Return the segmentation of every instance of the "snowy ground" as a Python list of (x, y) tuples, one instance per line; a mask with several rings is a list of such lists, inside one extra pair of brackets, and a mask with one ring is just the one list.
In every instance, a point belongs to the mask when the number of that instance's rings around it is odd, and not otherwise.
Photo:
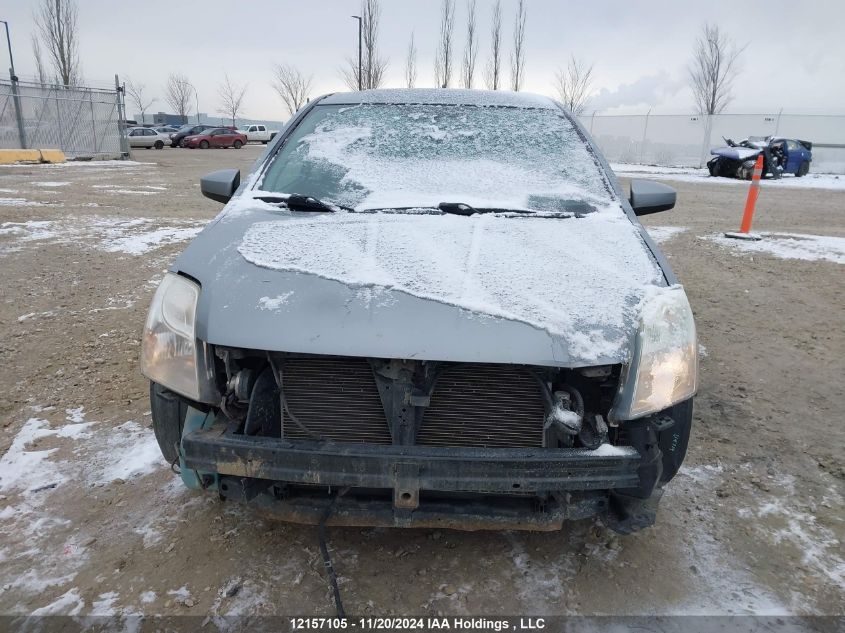
[[(792, 190), (782, 182), (777, 196), (761, 196), (755, 227), (765, 238), (759, 242), (725, 241), (721, 232), (736, 229), (746, 193), (742, 183), (684, 173), (676, 210), (642, 219), (686, 287), (697, 320), (701, 371), (693, 434), (684, 468), (666, 490), (656, 527), (621, 539), (593, 521), (576, 522), (556, 534), (331, 528), (329, 540), (346, 605), (352, 613), (498, 614), (843, 614), (845, 581), (843, 495), (842, 363), (845, 358), (842, 193), (832, 187)], [(159, 161), (0, 168), (0, 263), (4, 275), (0, 314), (0, 378), (5, 390), (0, 411), (0, 614), (191, 614), (210, 618), (208, 629), (225, 615), (299, 613), (333, 614), (314, 528), (276, 524), (244, 507), (185, 489), (161, 458), (151, 429), (147, 385), (138, 373), (139, 338), (149, 300), (164, 268), (220, 206), (198, 196), (198, 176), (228, 166), (248, 167), (262, 147), (241, 150), (136, 152)], [(263, 305), (276, 310), (287, 298), (273, 291)]]
[[(748, 181), (721, 177), (711, 177), (707, 168), (667, 167), (644, 165), (615, 163), (610, 166), (618, 176), (653, 179), (683, 182), (701, 182), (705, 181), (709, 184), (723, 185), (748, 186)], [(820, 189), (845, 190), (845, 176), (833, 174), (820, 174), (812, 173), (800, 178), (787, 174), (777, 181), (769, 178), (762, 181), (762, 187), (793, 189), (811, 188)]]

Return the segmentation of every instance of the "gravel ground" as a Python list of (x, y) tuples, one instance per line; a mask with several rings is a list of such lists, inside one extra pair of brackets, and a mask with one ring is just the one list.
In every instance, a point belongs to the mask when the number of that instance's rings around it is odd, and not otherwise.
[[(255, 146), (238, 150), (136, 151), (135, 163), (0, 167), (0, 264), (3, 274), (0, 307), (0, 381), (7, 393), (0, 406), (0, 613), (127, 614), (333, 614), (333, 605), (322, 570), (315, 528), (271, 523), (244, 508), (185, 488), (159, 456), (150, 425), (147, 384), (138, 371), (139, 338), (149, 298), (168, 263), (220, 206), (199, 195), (198, 177), (211, 170), (236, 165), (246, 170), (262, 149)], [(680, 475), (668, 486), (655, 527), (630, 537), (618, 538), (593, 521), (576, 522), (552, 534), (332, 528), (329, 540), (348, 612), (359, 614), (512, 614), (845, 613), (843, 546), (843, 429), (845, 354), (843, 319), (845, 276), (837, 258), (789, 259), (765, 252), (748, 252), (710, 238), (738, 226), (746, 189), (705, 182), (673, 182), (680, 194), (677, 209), (645, 218), (686, 288), (696, 314), (701, 346), (701, 382), (689, 455)], [(762, 231), (845, 238), (845, 192), (810, 188), (767, 190), (764, 183), (754, 227)], [(841, 240), (823, 241), (823, 249), (841, 249)]]

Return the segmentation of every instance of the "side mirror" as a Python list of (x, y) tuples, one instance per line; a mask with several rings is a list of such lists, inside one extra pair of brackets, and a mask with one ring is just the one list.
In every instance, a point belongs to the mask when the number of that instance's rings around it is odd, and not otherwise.
[(648, 180), (632, 180), (630, 184), (630, 203), (636, 215), (641, 216), (671, 209), (676, 205), (676, 190), (664, 184)]
[(201, 191), (204, 196), (221, 203), (227, 203), (231, 198), (240, 185), (240, 171), (236, 169), (226, 169), (209, 173), (200, 180)]

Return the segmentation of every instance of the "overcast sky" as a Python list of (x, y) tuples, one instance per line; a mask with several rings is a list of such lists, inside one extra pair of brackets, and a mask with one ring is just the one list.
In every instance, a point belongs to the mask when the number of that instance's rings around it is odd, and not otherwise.
[[(527, 0), (526, 49), (526, 78), (524, 90), (552, 95), (554, 71), (572, 55), (594, 66), (592, 111), (685, 113), (693, 109), (686, 71), (696, 35), (706, 20), (717, 24), (745, 48), (729, 112), (758, 112), (845, 113), (845, 0), (708, 0), (704, 2), (605, 0), (586, 2), (555, 0)], [(170, 71), (184, 73), (197, 87), (200, 111), (215, 114), (219, 108), (218, 85), (226, 72), (235, 83), (248, 84), (244, 113), (249, 118), (286, 119), (286, 113), (269, 85), (274, 63), (291, 63), (314, 77), (314, 95), (344, 89), (338, 70), (347, 56), (357, 55), (357, 22), (349, 17), (361, 10), (358, 0), (252, 0), (243, 3), (224, 0), (145, 0), (131, 3), (113, 0), (79, 0), (80, 49), (84, 78), (99, 85), (118, 75), (147, 85), (147, 90), (158, 99), (150, 111), (172, 111), (163, 100), (163, 86)], [(389, 60), (386, 87), (402, 87), (407, 42), (413, 30), (418, 46), (418, 86), (433, 86), (433, 62), (440, 8), (440, 0), (381, 0), (380, 50)], [(23, 77), (35, 75), (31, 44), (35, 0), (9, 0), (0, 7), (0, 19), (9, 20), (17, 73)], [(482, 68), (488, 56), (491, 0), (478, 0), (480, 43), (478, 66)], [(463, 51), (467, 0), (458, 0), (455, 30), (456, 59)], [(505, 52), (509, 54), (516, 0), (503, 0)], [(8, 64), (5, 47), (0, 56)]]

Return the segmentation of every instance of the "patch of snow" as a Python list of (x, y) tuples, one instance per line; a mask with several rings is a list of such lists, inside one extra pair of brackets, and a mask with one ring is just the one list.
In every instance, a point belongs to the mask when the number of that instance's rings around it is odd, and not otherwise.
[(155, 601), (157, 597), (157, 595), (155, 591), (148, 590), (141, 593), (140, 596), (140, 600), (142, 604), (149, 604)]
[(159, 191), (143, 190), (117, 189), (110, 188), (106, 190), (110, 193), (118, 194), (135, 195), (156, 195)]
[(464, 217), (449, 215), (357, 214), (340, 212), (328, 215), (254, 223), (246, 232), (238, 250), (247, 261), (271, 269), (308, 273), (342, 282), (352, 287), (384, 287), (487, 315), (520, 321), (566, 338), (575, 355), (586, 361), (617, 356), (625, 351), (631, 330), (638, 317), (638, 305), (649, 289), (664, 283), (662, 273), (646, 250), (636, 228), (626, 218), (598, 213), (575, 219), (509, 218), (487, 215)]
[(42, 187), (52, 188), (57, 187), (62, 187), (71, 184), (70, 182), (62, 181), (41, 181), (39, 182), (32, 182), (31, 184), (35, 186)]
[(105, 251), (112, 252), (119, 252), (134, 255), (140, 255), (165, 245), (186, 241), (192, 239), (201, 231), (202, 227), (165, 227), (154, 230), (125, 236), (105, 239), (102, 244)]
[(339, 93), (324, 100), (325, 104), (344, 104), (355, 105), (359, 102), (381, 104), (387, 103), (394, 104), (472, 105), (470, 106), (509, 107), (553, 110), (559, 111), (558, 107), (552, 99), (542, 95), (524, 92), (454, 89), (393, 89), (387, 90), (376, 89), (353, 93)]
[(191, 593), (189, 589), (185, 585), (180, 588), (175, 590), (168, 590), (167, 594), (179, 599), (184, 600), (191, 597)]
[(92, 607), (90, 613), (93, 616), (114, 616), (117, 612), (114, 608), (114, 604), (120, 595), (117, 592), (111, 591), (99, 595), (99, 599), (92, 602)]
[(259, 298), (259, 308), (262, 310), (277, 310), (288, 301), (289, 297), (293, 295), (294, 291), (291, 291), (272, 298), (266, 296)]
[(668, 226), (654, 226), (652, 227), (645, 227), (647, 231), (654, 241), (658, 243), (662, 243), (688, 230), (686, 227)]
[[(611, 168), (618, 176), (698, 183), (705, 182), (709, 184), (750, 186), (748, 181), (723, 177), (711, 177), (707, 168), (677, 167), (667, 167), (647, 165), (612, 163)], [(791, 175), (785, 175), (780, 179), (776, 180), (768, 178), (762, 180), (760, 187), (764, 189), (770, 187), (792, 189), (811, 188), (845, 190), (845, 176), (833, 174), (812, 173), (800, 178)]]
[(632, 448), (624, 446), (615, 446), (608, 443), (603, 443), (597, 448), (589, 452), (594, 456), (600, 456), (604, 457), (609, 456), (627, 456), (631, 455)]
[(143, 428), (137, 422), (129, 421), (112, 429), (107, 442), (109, 449), (98, 454), (93, 460), (94, 471), (92, 475), (93, 483), (105, 483), (119, 479), (135, 478), (160, 469), (166, 466), (152, 430)]
[(19, 193), (19, 190), (13, 189), (4, 188), (0, 188), (0, 193), (6, 193), (15, 194)]
[(845, 265), (845, 237), (838, 237), (791, 233), (758, 233), (762, 239), (757, 241), (727, 238), (719, 234), (709, 236), (704, 238), (726, 248), (743, 253), (765, 253), (783, 259), (795, 259), (811, 261), (823, 260)]
[[(829, 579), (834, 586), (841, 587), (845, 586), (845, 559), (841, 556), (842, 544), (833, 531), (819, 524), (814, 515), (789, 505), (782, 498), (773, 498), (760, 504), (754, 512), (757, 517), (769, 517), (765, 523), (757, 521), (752, 523), (758, 531), (764, 532), (774, 545), (782, 547), (785, 543), (789, 543), (801, 553), (803, 563)], [(776, 527), (768, 527), (773, 521), (781, 524)]]
[(55, 464), (46, 459), (58, 449), (28, 450), (29, 446), (36, 441), (56, 434), (56, 431), (50, 429), (48, 421), (38, 418), (30, 418), (16, 435), (8, 449), (0, 459), (0, 491), (4, 492), (34, 490), (65, 481), (66, 477), (60, 474)]
[(0, 206), (27, 207), (42, 206), (46, 206), (46, 203), (36, 201), (32, 201), (21, 198), (12, 198), (0, 197)]
[(703, 344), (699, 343), (698, 346), (698, 353), (700, 358), (704, 358), (708, 356), (708, 352), (706, 348)]
[(85, 605), (84, 599), (80, 596), (78, 588), (74, 587), (52, 602), (45, 606), (32, 611), (29, 615), (33, 617), (51, 615), (58, 615), (75, 616), (80, 614)]

